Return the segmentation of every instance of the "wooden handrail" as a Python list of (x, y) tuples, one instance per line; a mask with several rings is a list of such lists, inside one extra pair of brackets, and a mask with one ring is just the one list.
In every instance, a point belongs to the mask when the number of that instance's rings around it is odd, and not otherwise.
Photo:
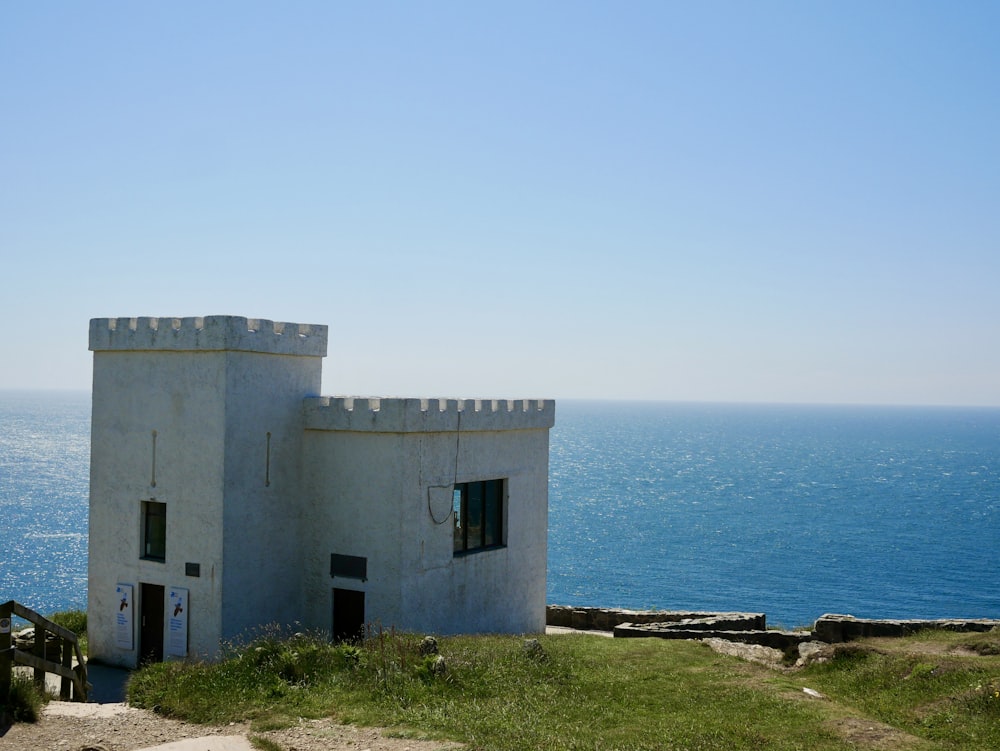
[[(77, 701), (85, 702), (92, 685), (88, 682), (86, 664), (79, 646), (77, 634), (47, 619), (31, 609), (12, 600), (0, 605), (0, 621), (6, 621), (6, 628), (0, 630), (0, 698), (9, 695), (13, 665), (19, 664), (34, 668), (36, 682), (44, 683), (44, 673), (49, 672), (61, 676), (60, 698), (68, 701), (71, 697), (70, 685), (73, 685), (72, 698)], [(11, 642), (10, 618), (15, 615), (35, 625), (35, 643), (32, 652), (17, 649)], [(45, 652), (45, 633), (51, 633), (61, 640), (59, 647), (61, 663), (47, 659)], [(72, 663), (75, 656), (77, 665), (73, 667)]]

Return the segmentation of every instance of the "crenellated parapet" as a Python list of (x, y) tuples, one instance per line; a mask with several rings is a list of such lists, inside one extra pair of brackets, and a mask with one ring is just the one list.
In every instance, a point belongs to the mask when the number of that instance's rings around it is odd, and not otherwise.
[(417, 432), (483, 431), (546, 429), (553, 427), (555, 414), (554, 400), (522, 399), (517, 400), (388, 398), (360, 397), (311, 397), (304, 400), (305, 429), (335, 431), (390, 432), (396, 433)]
[(328, 327), (324, 325), (301, 324), (233, 316), (214, 316), (173, 318), (169, 317), (103, 318), (90, 319), (90, 349), (94, 351), (217, 351), (224, 350), (286, 355), (325, 357), (327, 350)]

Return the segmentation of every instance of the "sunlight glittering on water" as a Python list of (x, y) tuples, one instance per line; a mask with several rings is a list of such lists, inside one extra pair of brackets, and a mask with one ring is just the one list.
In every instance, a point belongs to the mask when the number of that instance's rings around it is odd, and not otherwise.
[(0, 527), (0, 600), (15, 599), (43, 613), (74, 607), (85, 608), (87, 601), (87, 551), (88, 527), (90, 394), (76, 392), (2, 392), (0, 396)]

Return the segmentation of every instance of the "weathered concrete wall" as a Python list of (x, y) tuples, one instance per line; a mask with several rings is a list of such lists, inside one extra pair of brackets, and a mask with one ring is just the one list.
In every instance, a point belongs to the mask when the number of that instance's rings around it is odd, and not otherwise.
[[(230, 317), (202, 319), (96, 319), (91, 322), (91, 349), (95, 351), (92, 418), (88, 621), (91, 658), (132, 667), (138, 659), (141, 583), (189, 589), (188, 653), (212, 656), (223, 637), (299, 606), (302, 598), (294, 582), (297, 528), (283, 523), (275, 492), (296, 496), (301, 399), (319, 390), (320, 357), (310, 354), (325, 345), (325, 328), (309, 327), (310, 337), (281, 338), (284, 325)], [(152, 500), (167, 505), (166, 561), (142, 560), (141, 503)], [(131, 651), (115, 646), (116, 583), (134, 586), (134, 637)], [(265, 486), (266, 435), (272, 431), (271, 486)], [(297, 346), (309, 356), (274, 354)], [(198, 563), (200, 576), (187, 576), (186, 563)]]
[[(222, 538), (217, 532), (222, 520), (225, 415), (223, 353), (175, 353), (153, 357), (145, 353), (97, 352), (94, 357), (91, 456), (88, 624), (90, 658), (131, 667), (137, 660), (140, 583), (188, 587), (199, 614), (190, 621), (189, 643), (201, 645), (218, 643), (221, 615), (218, 606), (223, 568)], [(141, 503), (152, 500), (167, 505), (166, 561), (142, 560)], [(116, 584), (120, 582), (134, 586), (133, 619), (136, 628), (131, 651), (115, 647)], [(200, 561), (202, 574), (198, 579), (185, 577), (185, 561)], [(153, 430), (156, 434), (155, 479), (153, 465)]]
[[(359, 400), (357, 413), (352, 402), (307, 400), (304, 460), (307, 494), (315, 520), (310, 541), (312, 553), (304, 572), (311, 593), (328, 592), (335, 586), (366, 592), (366, 619), (388, 626), (437, 633), (483, 632), (536, 632), (544, 630), (547, 539), (548, 428), (553, 417), (549, 402), (541, 419), (534, 409), (525, 420), (530, 429), (510, 430), (508, 410), (471, 411), (461, 418), (461, 431), (447, 430), (449, 418), (458, 419), (454, 400), (440, 410), (436, 399), (430, 415), (420, 416), (419, 400), (380, 400), (375, 411), (368, 400)], [(505, 546), (458, 556), (453, 551), (452, 491), (455, 483), (506, 478)], [(331, 552), (368, 558), (368, 581), (331, 580), (328, 568)], [(327, 630), (331, 628), (330, 596), (306, 602), (308, 625)]]
[(289, 622), (289, 615), (301, 612), (304, 594), (300, 579), (303, 556), (301, 541), (303, 523), (312, 523), (303, 513), (301, 482), (302, 423), (301, 406), (303, 396), (315, 395), (321, 388), (321, 358), (234, 352), (226, 353), (226, 391), (224, 505), (222, 524), (224, 559), (222, 637), (227, 640), (261, 624)]

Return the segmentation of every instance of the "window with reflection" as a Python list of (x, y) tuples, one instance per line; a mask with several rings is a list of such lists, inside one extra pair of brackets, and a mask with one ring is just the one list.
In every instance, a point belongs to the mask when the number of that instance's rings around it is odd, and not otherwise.
[(504, 523), (505, 479), (495, 479), (456, 484), (453, 494), (454, 534), (454, 553), (460, 554), (499, 547), (504, 544)]
[(150, 500), (142, 502), (142, 529), (143, 533), (141, 558), (158, 561), (165, 561), (166, 515), (166, 504)]

